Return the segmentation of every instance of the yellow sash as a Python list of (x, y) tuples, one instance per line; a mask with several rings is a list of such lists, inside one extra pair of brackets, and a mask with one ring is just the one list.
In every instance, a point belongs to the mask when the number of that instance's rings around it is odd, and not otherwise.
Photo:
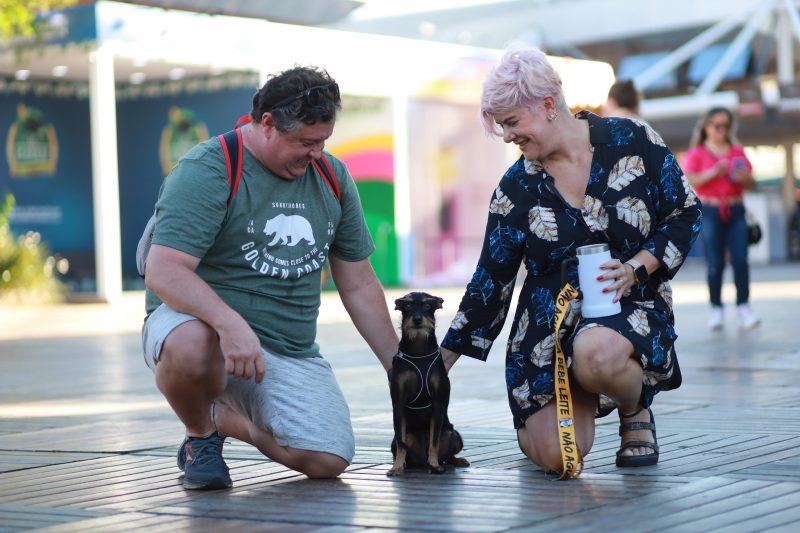
[(583, 459), (577, 445), (575, 434), (573, 407), (566, 360), (561, 344), (559, 332), (561, 326), (570, 302), (578, 296), (578, 291), (567, 283), (559, 293), (556, 301), (555, 318), (555, 351), (556, 355), (555, 382), (555, 396), (558, 420), (558, 430), (563, 469), (560, 479), (578, 478), (583, 468)]

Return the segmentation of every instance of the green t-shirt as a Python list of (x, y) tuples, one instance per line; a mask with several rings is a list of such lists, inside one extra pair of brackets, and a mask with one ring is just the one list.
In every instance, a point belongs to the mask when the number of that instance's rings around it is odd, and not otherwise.
[[(342, 162), (327, 153), (342, 192), (342, 205), (311, 164), (303, 176), (294, 180), (283, 179), (273, 174), (245, 148), (241, 180), (230, 206), (226, 206), (229, 190), (225, 161), (218, 139), (212, 138), (191, 149), (164, 180), (157, 203), (157, 221), (152, 243), (182, 251), (200, 259), (196, 272), (228, 305), (241, 314), (259, 337), (264, 347), (276, 353), (296, 357), (319, 357), (319, 347), (315, 341), (320, 299), (321, 270), (330, 254), (347, 261), (362, 261), (373, 252), (374, 246), (365, 222), (358, 193), (351, 176)], [(154, 310), (161, 302), (148, 290), (147, 312)]]

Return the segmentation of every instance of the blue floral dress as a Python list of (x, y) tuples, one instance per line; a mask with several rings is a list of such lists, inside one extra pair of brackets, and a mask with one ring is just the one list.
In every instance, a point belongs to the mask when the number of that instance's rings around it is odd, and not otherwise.
[[(642, 403), (647, 408), (658, 391), (678, 388), (682, 380), (674, 349), (675, 334), (670, 283), (700, 232), (701, 204), (669, 149), (658, 134), (644, 122), (619, 118), (601, 118), (585, 111), (575, 116), (588, 120), (593, 159), (582, 210), (566, 204), (539, 162), (520, 159), (506, 171), (491, 199), (483, 247), (478, 265), (441, 346), (484, 361), (505, 321), (520, 265), (523, 261), (527, 271), (507, 345), (506, 378), (509, 402), (516, 428), (554, 397), (555, 298), (561, 288), (561, 262), (574, 256), (577, 246), (608, 242), (612, 256), (625, 262), (643, 248), (659, 259), (660, 267), (646, 282), (633, 287), (630, 294), (621, 299), (622, 313), (609, 317), (585, 319), (580, 316), (580, 301), (573, 301), (562, 328), (566, 358), (571, 363), (571, 339), (585, 328), (604, 326), (617, 331), (632, 343), (644, 369)], [(605, 416), (617, 406), (608, 398), (601, 396), (597, 416)], [(568, 269), (568, 281), (579, 289), (576, 268)]]

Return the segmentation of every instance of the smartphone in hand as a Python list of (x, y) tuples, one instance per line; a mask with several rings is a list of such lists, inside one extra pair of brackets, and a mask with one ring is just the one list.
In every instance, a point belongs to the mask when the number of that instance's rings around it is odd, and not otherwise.
[(746, 162), (745, 158), (741, 156), (733, 157), (732, 164), (732, 168), (729, 174), (731, 180), (734, 180), (734, 175), (741, 169), (746, 168)]

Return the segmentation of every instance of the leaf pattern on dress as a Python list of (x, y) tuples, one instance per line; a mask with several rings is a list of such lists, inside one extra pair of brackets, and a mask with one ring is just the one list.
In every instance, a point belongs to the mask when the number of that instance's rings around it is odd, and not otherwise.
[(653, 386), (657, 385), (661, 377), (658, 372), (648, 371), (643, 371), (643, 383), (652, 387)]
[(491, 275), (483, 267), (478, 267), (467, 287), (467, 292), (473, 300), (481, 300), (485, 306), (486, 305), (494, 291), (494, 284)]
[(665, 280), (658, 286), (657, 291), (658, 295), (664, 300), (669, 308), (673, 308), (673, 303), (672, 290), (669, 281)]
[(543, 165), (537, 160), (525, 160), (524, 164), (525, 172), (532, 175), (544, 171)]
[(678, 216), (682, 213), (682, 208), (676, 208), (668, 215), (664, 218), (662, 222), (666, 222)]
[(525, 379), (523, 367), (524, 356), (520, 353), (512, 353), (509, 362), (511, 363), (506, 365), (505, 374), (506, 383), (509, 385), (519, 383)]
[(554, 394), (543, 394), (541, 395), (532, 395), (531, 398), (532, 401), (537, 403), (541, 407), (548, 403), (554, 396)]
[(548, 394), (551, 398), (554, 384), (554, 377), (552, 372), (545, 371), (539, 374), (530, 384), (531, 392), (533, 396)]
[(541, 274), (539, 266), (534, 257), (528, 257), (525, 261), (525, 268), (529, 271), (531, 275), (537, 276)]
[(633, 331), (643, 337), (649, 335), (650, 331), (650, 326), (647, 315), (645, 312), (640, 309), (635, 309), (627, 318), (628, 323), (631, 325)]
[(499, 263), (504, 264), (509, 264), (520, 256), (518, 250), (525, 239), (525, 234), (520, 230), (511, 226), (507, 226), (503, 225), (498, 221), (497, 227), (493, 230), (489, 236), (489, 246), (490, 256)]
[(497, 325), (503, 322), (505, 319), (507, 311), (507, 307), (506, 306), (502, 306), (499, 311), (495, 318), (490, 325), (490, 329), (494, 328)]
[(672, 270), (680, 265), (683, 261), (683, 256), (676, 246), (672, 241), (668, 241), (667, 245), (665, 249), (664, 255), (662, 261), (667, 265), (670, 270)]
[(458, 311), (452, 320), (450, 328), (459, 331), (462, 329), (467, 322), (466, 314), (462, 311)]
[(611, 119), (609, 122), (609, 128), (614, 141), (613, 146), (621, 146), (629, 144), (633, 141), (635, 137), (634, 133), (627, 123), (617, 119)]
[(626, 187), (638, 177), (645, 174), (644, 160), (639, 156), (635, 155), (633, 156), (625, 156), (619, 159), (610, 172), (608, 182), (608, 187), (614, 190), (619, 191)]
[(673, 341), (677, 339), (677, 335), (675, 331), (674, 327), (671, 323), (667, 323), (667, 327), (666, 325), (665, 331), (669, 340)]
[(482, 349), (480, 350), (485, 350), (489, 348), (492, 344), (492, 340), (481, 337), (476, 335), (471, 335), (472, 346)]
[(462, 338), (460, 334), (457, 330), (449, 329), (445, 335), (442, 345), (446, 345), (455, 349), (459, 350), (463, 348), (463, 343)]
[(630, 241), (626, 238), (622, 245), (622, 257), (626, 259), (626, 260), (632, 257), (639, 251), (640, 247), (640, 243), (634, 240)]
[(530, 389), (528, 381), (524, 380), (522, 384), (516, 388), (512, 389), (512, 396), (515, 400), (520, 409), (527, 409), (531, 407), (530, 396)]
[(601, 182), (602, 179), (605, 173), (605, 169), (599, 163), (595, 162), (592, 166), (589, 177), (589, 184), (593, 184)]
[(492, 201), (488, 212), (504, 216), (508, 215), (514, 207), (514, 205), (506, 195), (502, 191), (498, 186), (495, 192), (495, 197)]
[(528, 212), (528, 219), (531, 232), (540, 239), (550, 242), (556, 242), (558, 239), (558, 227), (553, 209), (536, 205)]
[(609, 412), (618, 407), (615, 401), (606, 395), (600, 394), (598, 400), (598, 406), (601, 412)]
[(584, 196), (584, 207), (582, 214), (584, 220), (592, 231), (604, 231), (608, 228), (609, 220), (608, 215), (603, 205), (601, 200), (588, 195)]
[(695, 194), (693, 190), (690, 195), (687, 196), (685, 201), (683, 205), (684, 208), (690, 208), (694, 206), (697, 200), (696, 192)]
[(665, 147), (666, 145), (664, 142), (662, 137), (646, 122), (641, 120), (635, 119), (631, 119), (634, 123), (645, 128), (645, 130), (648, 141), (658, 146)]
[(536, 325), (540, 326), (545, 325), (550, 326), (555, 312), (555, 302), (553, 296), (549, 290), (543, 287), (538, 287), (532, 292), (531, 299), (535, 312)]
[(581, 316), (582, 300), (576, 299), (571, 301), (567, 308), (567, 311), (563, 320), (562, 327), (565, 328), (570, 328), (575, 325)]
[(666, 360), (666, 352), (660, 341), (661, 339), (661, 333), (659, 333), (652, 338), (652, 359), (653, 365), (657, 366), (661, 366)]
[(693, 244), (695, 239), (699, 234), (701, 230), (703, 221), (701, 216), (693, 223), (692, 228), (692, 232), (693, 236), (691, 240), (692, 245)]
[(575, 244), (576, 243), (572, 242), (567, 245), (560, 247), (550, 251), (549, 256), (550, 259), (553, 263), (560, 264), (566, 256), (570, 255), (570, 251)]
[(516, 277), (514, 277), (507, 283), (501, 285), (501, 289), (500, 298), (504, 303), (508, 302), (512, 295), (516, 280)]
[(516, 332), (511, 342), (510, 347), (510, 352), (518, 352), (528, 330), (530, 320), (528, 310), (525, 309), (519, 320)]
[(682, 176), (682, 180), (684, 187), (684, 191), (686, 195), (686, 199), (683, 205), (684, 208), (688, 208), (693, 206), (697, 200), (697, 196), (695, 191), (693, 187), (689, 182), (685, 176)]
[(651, 300), (646, 300), (648, 301), (633, 301), (632, 303), (643, 308), (650, 309), (654, 309), (655, 305), (655, 302)]
[(535, 345), (530, 357), (533, 364), (539, 368), (543, 368), (552, 363), (553, 358), (555, 351), (555, 333), (549, 335)]
[(645, 203), (639, 198), (628, 196), (616, 203), (617, 217), (640, 231), (643, 236), (649, 235), (651, 221), (650, 214)]
[(661, 199), (659, 182), (657, 180), (649, 179), (646, 186), (647, 191), (651, 201), (652, 201), (655, 211), (655, 212), (659, 212), (660, 210)]
[(684, 188), (684, 192), (687, 196), (691, 196), (696, 194), (694, 188), (689, 181), (685, 174), (681, 174), (681, 180)]
[(674, 156), (670, 154), (665, 157), (662, 167), (660, 178), (662, 194), (666, 197), (675, 202), (679, 196), (679, 191), (684, 188), (683, 182), (684, 176)]

